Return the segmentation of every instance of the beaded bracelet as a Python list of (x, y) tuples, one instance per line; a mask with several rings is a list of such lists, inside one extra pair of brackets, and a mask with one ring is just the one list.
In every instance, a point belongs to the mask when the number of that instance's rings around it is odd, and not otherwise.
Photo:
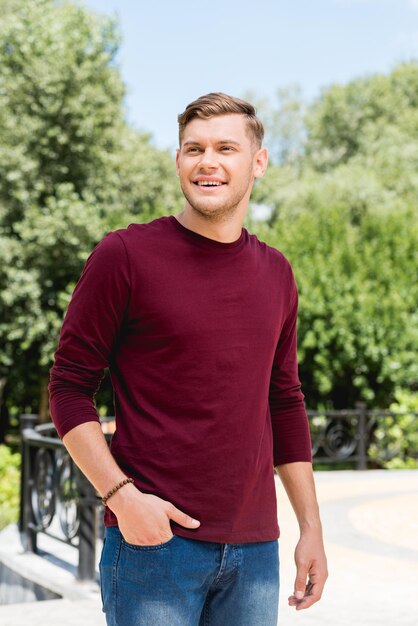
[(129, 483), (134, 483), (134, 482), (132, 478), (125, 478), (125, 479), (121, 481), (117, 484), (109, 491), (102, 497), (102, 502), (105, 507), (107, 505), (106, 504), (110, 497), (114, 495), (120, 488)]

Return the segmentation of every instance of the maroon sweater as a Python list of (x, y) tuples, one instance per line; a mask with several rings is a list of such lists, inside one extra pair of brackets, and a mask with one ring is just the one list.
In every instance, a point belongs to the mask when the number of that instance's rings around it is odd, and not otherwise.
[[(187, 529), (172, 521), (173, 533), (202, 540), (229, 543), (267, 541), (279, 537), (273, 465), (311, 460), (310, 435), (297, 369), (297, 291), (291, 267), (283, 255), (243, 229), (237, 241), (223, 244), (184, 228), (173, 215), (111, 232), (96, 246), (87, 261), (66, 313), (49, 385), (51, 415), (61, 437), (80, 423), (99, 420), (93, 399), (103, 377), (103, 369), (109, 366), (114, 392), (116, 428), (110, 451), (126, 475), (132, 477), (140, 490), (160, 496), (201, 522), (199, 529)], [(106, 526), (118, 523), (110, 509), (105, 509)]]

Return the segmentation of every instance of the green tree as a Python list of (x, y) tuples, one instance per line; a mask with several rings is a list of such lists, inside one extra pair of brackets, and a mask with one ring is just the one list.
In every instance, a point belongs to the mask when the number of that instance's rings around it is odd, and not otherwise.
[(378, 74), (350, 81), (347, 85), (334, 85), (324, 90), (317, 100), (312, 105), (306, 118), (307, 132), (306, 152), (309, 162), (318, 170), (325, 171), (349, 160), (359, 153), (365, 155), (369, 153), (370, 145), (378, 141), (382, 133), (395, 127), (409, 144), (412, 137), (416, 137), (418, 118), (418, 62), (401, 63), (388, 75)]
[(389, 407), (394, 415), (377, 415), (375, 419), (372, 441), (369, 451), (370, 458), (380, 465), (388, 469), (396, 469), (405, 468), (418, 469), (418, 394), (398, 390), (395, 394), (395, 402)]
[(19, 506), (19, 480), (20, 476), (19, 471), (21, 459), (19, 453), (14, 453), (6, 446), (0, 444), (0, 530), (9, 524), (17, 521)]
[(300, 298), (299, 333), (300, 370), (309, 406), (314, 407), (321, 405), (342, 408), (353, 405), (357, 400), (365, 400), (372, 405), (388, 406), (397, 388), (413, 389), (418, 380), (418, 365), (416, 361), (416, 352), (418, 348), (418, 312), (416, 307), (418, 288), (412, 277), (418, 271), (418, 227), (410, 210), (386, 215), (369, 213), (363, 216), (360, 223), (352, 223), (348, 209), (334, 204), (331, 208), (318, 207), (290, 218), (282, 217), (270, 232), (264, 233), (271, 243), (283, 251), (292, 262), (298, 283)]
[(48, 0), (21, 0), (8, 2), (0, 26), (0, 225), (0, 378), (7, 379), (8, 403), (19, 411), (33, 411), (47, 418), (47, 385), (52, 358), (66, 306), (89, 252), (107, 231), (127, 226), (132, 221), (146, 220), (171, 210), (176, 206), (179, 196), (171, 156), (154, 148), (146, 135), (136, 132), (125, 123), (124, 88), (116, 62), (119, 39), (117, 26), (113, 20), (93, 14), (79, 5)]
[(400, 64), (389, 76), (373, 76), (326, 89), (310, 108), (306, 123), (305, 151), (296, 169), (292, 164), (273, 165), (255, 190), (252, 201), (271, 206), (271, 216), (266, 224), (257, 225), (260, 235), (287, 254), (294, 267), (300, 290), (299, 351), (301, 373), (309, 405), (314, 408), (319, 404), (338, 407), (351, 406), (359, 399), (375, 406), (389, 406), (397, 389), (413, 391), (418, 388), (418, 370), (416, 364), (418, 341), (417, 307), (418, 241), (416, 198), (418, 194), (418, 63)]

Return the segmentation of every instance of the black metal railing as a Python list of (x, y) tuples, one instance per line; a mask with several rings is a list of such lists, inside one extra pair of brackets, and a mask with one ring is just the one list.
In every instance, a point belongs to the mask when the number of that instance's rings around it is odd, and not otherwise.
[(356, 469), (361, 470), (367, 469), (367, 452), (370, 442), (372, 427), (372, 422), (369, 417), (366, 405), (358, 402), (355, 409), (318, 411), (309, 410), (308, 414), (311, 428), (312, 450), (314, 463), (340, 463), (349, 461), (355, 465)]
[(21, 415), (21, 444), (22, 460), (19, 528), (22, 532), (26, 550), (37, 552), (37, 538), (39, 533), (43, 533), (53, 538), (78, 548), (78, 579), (83, 580), (91, 580), (95, 579), (96, 545), (102, 527), (101, 500), (93, 487), (72, 461), (61, 440), (57, 437), (54, 424), (37, 425), (38, 415)]
[(396, 458), (400, 460), (407, 458), (418, 462), (418, 446), (413, 443), (408, 444), (408, 426), (400, 427), (400, 420), (407, 416), (414, 431), (417, 432), (418, 413), (413, 411), (368, 410), (365, 403), (357, 403), (355, 409), (318, 411), (308, 410), (311, 432), (314, 465), (323, 464), (350, 464), (354, 469), (365, 470), (372, 465), (376, 467), (383, 466), (388, 462)]
[[(96, 547), (98, 538), (103, 536), (103, 511), (100, 498), (92, 486), (72, 461), (56, 432), (53, 424), (37, 425), (38, 415), (21, 415), (21, 447), (22, 451), (21, 496), (19, 526), (24, 538), (26, 550), (37, 552), (37, 534), (43, 533), (78, 548), (78, 579), (92, 581), (95, 577)], [(388, 431), (401, 415), (390, 411), (369, 411), (364, 403), (358, 403), (355, 409), (348, 410), (308, 411), (311, 427), (314, 464), (325, 463), (335, 465), (347, 463), (359, 470), (367, 469), (371, 460), (376, 464), (376, 457), (370, 459), (369, 453), (374, 440), (377, 427), (383, 418), (390, 421)], [(379, 442), (386, 455), (384, 461), (401, 452), (392, 446), (389, 436), (388, 441)], [(413, 421), (418, 419), (418, 413), (407, 412)], [(418, 450), (413, 449), (413, 458), (418, 459)], [(104, 421), (114, 419), (104, 417)], [(110, 435), (105, 436), (110, 442)]]

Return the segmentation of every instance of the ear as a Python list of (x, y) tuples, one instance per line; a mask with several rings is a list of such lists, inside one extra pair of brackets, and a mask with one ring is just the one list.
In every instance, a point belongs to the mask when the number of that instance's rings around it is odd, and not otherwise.
[(254, 158), (254, 178), (262, 178), (266, 170), (268, 163), (268, 152), (267, 148), (261, 148), (255, 153)]
[(176, 155), (175, 159), (176, 163), (176, 175), (179, 176), (179, 165), (180, 153), (180, 149), (176, 149)]

